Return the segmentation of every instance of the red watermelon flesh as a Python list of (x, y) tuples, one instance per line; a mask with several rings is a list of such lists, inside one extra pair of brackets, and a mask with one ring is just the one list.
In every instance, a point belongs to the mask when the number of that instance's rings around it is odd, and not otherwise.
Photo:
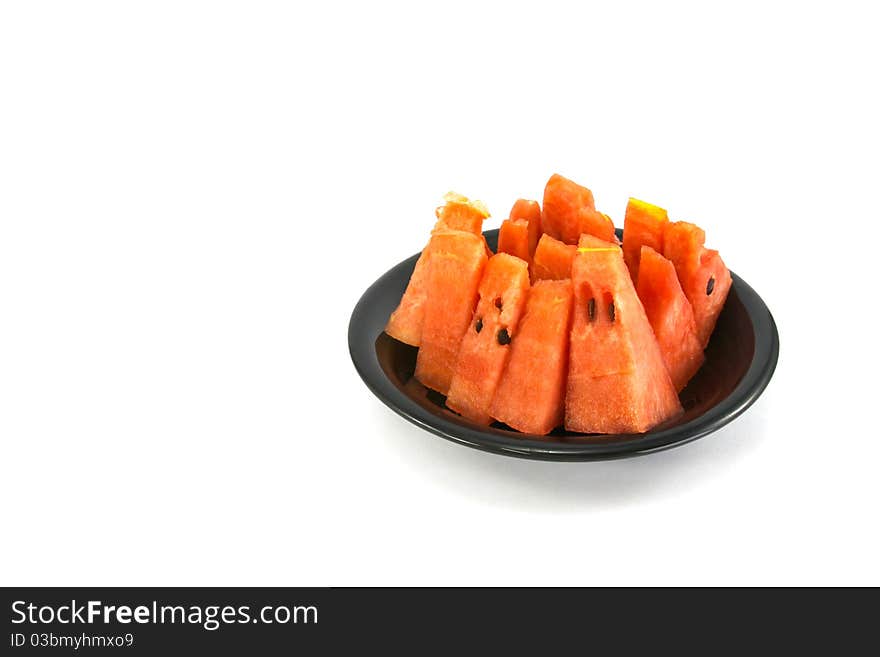
[(597, 211), (591, 191), (558, 174), (553, 174), (546, 184), (543, 199), (542, 226), (545, 233), (567, 244), (576, 244), (582, 233), (588, 233), (607, 241), (615, 242), (616, 238), (613, 223), (609, 217)]
[(490, 424), (491, 420), (489, 413), (492, 399), (511, 350), (511, 342), (518, 340), (518, 324), (525, 305), (529, 287), (528, 267), (525, 261), (505, 253), (500, 253), (489, 259), (479, 286), (479, 300), (471, 322), (463, 337), (446, 402), (446, 406), (473, 422), (484, 425)]
[(392, 337), (407, 344), (418, 347), (421, 343), (421, 337), (425, 305), (427, 298), (427, 282), (430, 258), (430, 241), (419, 257), (402, 298), (396, 310), (393, 311), (385, 328), (385, 332)]
[(638, 280), (639, 260), (642, 246), (647, 245), (659, 253), (663, 253), (663, 240), (664, 230), (668, 222), (667, 210), (634, 198), (630, 198), (627, 204), (624, 223), (623, 244), (624, 259), (634, 282)]
[(677, 391), (681, 391), (703, 364), (704, 358), (702, 346), (697, 336), (693, 310), (680, 285), (673, 264), (649, 246), (641, 246), (640, 263), (637, 292), (657, 341), (672, 382)]
[(508, 217), (512, 220), (524, 220), (528, 222), (528, 246), (530, 258), (533, 257), (538, 242), (543, 232), (542, 223), (542, 214), (540, 206), (538, 202), (533, 200), (518, 199), (514, 204)]
[(683, 411), (663, 361), (660, 350), (641, 303), (637, 296), (619, 247), (580, 247), (572, 265), (574, 301), (565, 407), (565, 426), (568, 430), (586, 433), (642, 433)]
[(732, 284), (732, 278), (718, 252), (704, 248), (705, 232), (694, 224), (681, 221), (671, 223), (667, 226), (664, 236), (664, 256), (673, 263), (682, 288), (693, 309), (698, 338), (704, 349), (707, 345)]
[(433, 235), (430, 245), (430, 260), (426, 281), (427, 297), (424, 307), (424, 319), (421, 334), (421, 343), (416, 362), (415, 376), (422, 384), (443, 394), (448, 393), (462, 338), (469, 325), (478, 297), (478, 288), (487, 260), (483, 240), (472, 233), (460, 231), (444, 231)]
[(490, 412), (491, 416), (517, 430), (527, 433), (545, 435), (563, 423), (566, 379), (568, 364), (568, 348), (572, 298), (571, 281), (567, 280), (538, 280), (529, 291), (524, 314), (519, 323), (516, 336), (511, 343), (511, 352), (494, 397)]
[[(398, 308), (391, 315), (385, 329), (386, 333), (397, 340), (416, 347), (420, 346), (425, 306), (427, 299), (427, 280), (431, 250), (429, 242), (420, 255)], [(482, 223), (489, 213), (480, 201), (470, 201), (464, 196), (451, 192), (445, 195), (446, 204), (436, 209), (437, 221), (431, 235), (448, 230), (469, 232), (480, 236), (488, 256), (492, 254), (482, 235)]]
[(533, 272), (535, 280), (562, 280), (571, 278), (571, 265), (577, 249), (576, 245), (568, 245), (544, 233), (538, 242), (533, 261)]
[(507, 219), (502, 222), (498, 238), (498, 253), (507, 253), (530, 263), (531, 259), (529, 251), (529, 225), (527, 221), (521, 220)]
[(606, 241), (589, 234), (582, 234), (578, 240), (577, 249), (613, 248), (619, 251), (620, 247), (615, 243)]

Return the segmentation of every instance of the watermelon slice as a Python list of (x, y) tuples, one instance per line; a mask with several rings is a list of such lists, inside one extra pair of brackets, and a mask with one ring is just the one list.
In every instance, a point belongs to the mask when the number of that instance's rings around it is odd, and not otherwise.
[(566, 244), (544, 233), (538, 242), (533, 261), (533, 274), (535, 280), (562, 280), (571, 278), (571, 265), (577, 250), (577, 246)]
[(462, 338), (469, 325), (478, 297), (478, 288), (487, 259), (483, 240), (472, 233), (461, 231), (440, 231), (433, 236), (429, 245), (430, 259), (426, 281), (427, 298), (424, 307), (424, 318), (421, 333), (421, 343), (416, 362), (415, 377), (424, 385), (443, 394), (448, 393)]
[(417, 347), (421, 344), (421, 337), (424, 314), (425, 303), (427, 299), (427, 282), (430, 258), (430, 241), (419, 257), (402, 298), (396, 310), (392, 312), (384, 331), (392, 337), (407, 344)]
[(479, 286), (479, 300), (471, 322), (463, 337), (446, 402), (447, 407), (478, 424), (488, 425), (491, 421), (489, 413), (495, 391), (511, 350), (510, 344), (518, 340), (518, 324), (525, 305), (529, 287), (528, 267), (525, 261), (505, 253), (500, 253), (489, 259)]
[(524, 199), (518, 199), (511, 209), (509, 216), (510, 220), (524, 220), (528, 222), (528, 246), (530, 258), (534, 256), (535, 251), (538, 242), (543, 232), (542, 225), (542, 214), (540, 206), (537, 201)]
[[(392, 313), (385, 328), (386, 333), (397, 340), (416, 347), (420, 346), (425, 307), (427, 299), (427, 281), (431, 252), (430, 241), (420, 255), (398, 308)], [(482, 224), (484, 219), (490, 215), (481, 201), (471, 201), (459, 194), (450, 191), (444, 197), (446, 204), (436, 209), (437, 221), (431, 235), (446, 231), (464, 231), (480, 236), (488, 256), (492, 254), (482, 235)]]
[(563, 423), (570, 321), (572, 304), (571, 280), (542, 280), (535, 283), (529, 291), (524, 314), (519, 323), (516, 339), (512, 341), (509, 359), (496, 391), (490, 412), (491, 416), (517, 430), (531, 434), (545, 435)]
[(697, 336), (704, 349), (707, 345), (732, 284), (732, 278), (718, 252), (704, 248), (705, 232), (697, 226), (687, 222), (673, 222), (668, 225), (664, 234), (664, 256), (673, 263), (684, 293), (692, 305), (697, 331)]
[(482, 234), (482, 225), (484, 220), (490, 216), (488, 210), (483, 202), (478, 200), (472, 201), (463, 195), (450, 191), (444, 197), (445, 204), (435, 209), (435, 213), (438, 220), (434, 230), (443, 229), (460, 230), (472, 233), (482, 237), (487, 257), (491, 257), (493, 254)]
[(444, 197), (445, 204), (434, 210), (438, 220), (438, 227), (469, 232), (481, 236), (483, 222), (489, 215), (488, 208), (479, 200), (471, 201), (466, 197), (455, 192), (448, 192)]
[(518, 199), (514, 204), (511, 210), (509, 219), (503, 221), (499, 232), (498, 243), (498, 252), (508, 253), (526, 261), (529, 267), (530, 279), (534, 281), (533, 259), (542, 230), (540, 205), (535, 201)]
[(703, 349), (698, 337), (692, 308), (679, 283), (673, 264), (647, 245), (641, 247), (637, 292), (658, 343), (665, 364), (676, 391), (681, 391), (704, 363)]
[(498, 239), (498, 253), (506, 253), (530, 263), (531, 261), (531, 256), (529, 252), (529, 224), (526, 220), (516, 219), (507, 219), (502, 222), (499, 232)]
[(597, 211), (591, 191), (558, 174), (553, 174), (546, 184), (544, 194), (542, 224), (544, 232), (554, 238), (572, 245), (577, 244), (579, 238), (582, 233), (588, 233), (607, 241), (616, 242), (613, 223), (609, 217)]
[(668, 221), (667, 210), (630, 197), (627, 204), (624, 223), (623, 244), (624, 259), (634, 282), (638, 280), (639, 260), (642, 246), (647, 245), (659, 253), (663, 253), (663, 234)]
[(663, 361), (660, 349), (634, 288), (619, 247), (580, 247), (572, 265), (572, 282), (575, 300), (570, 338), (569, 368), (565, 406), (565, 426), (568, 430), (587, 433), (642, 433), (683, 411)]

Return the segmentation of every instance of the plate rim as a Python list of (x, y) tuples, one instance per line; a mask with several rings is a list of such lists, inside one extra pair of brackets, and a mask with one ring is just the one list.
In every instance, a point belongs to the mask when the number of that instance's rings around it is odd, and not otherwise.
[[(357, 372), (370, 391), (393, 411), (413, 424), (435, 435), (455, 443), (488, 452), (507, 456), (548, 461), (598, 461), (646, 455), (687, 444), (712, 433), (733, 421), (749, 408), (765, 390), (775, 371), (779, 352), (779, 336), (775, 321), (766, 304), (752, 287), (732, 271), (733, 286), (752, 325), (755, 338), (755, 347), (751, 363), (742, 378), (728, 395), (707, 411), (685, 423), (656, 432), (624, 440), (571, 443), (504, 436), (472, 425), (456, 422), (426, 409), (410, 398), (388, 378), (378, 360), (374, 344), (382, 331), (375, 335), (362, 330), (362, 319), (367, 313), (372, 300), (404, 268), (412, 268), (420, 254), (416, 253), (386, 271), (363, 292), (351, 314), (348, 330), (348, 343), (350, 356)], [(498, 228), (482, 232), (488, 241), (497, 238)]]

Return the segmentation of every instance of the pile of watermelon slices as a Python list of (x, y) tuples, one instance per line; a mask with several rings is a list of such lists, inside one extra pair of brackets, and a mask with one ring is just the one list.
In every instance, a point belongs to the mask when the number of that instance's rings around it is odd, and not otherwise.
[(400, 303), (384, 329), (392, 338), (419, 348), (414, 376), (425, 386), (446, 396), (446, 406), (476, 424), (487, 425), (496, 420), (524, 433), (544, 435), (563, 425), (567, 431), (594, 434), (643, 433), (683, 412), (678, 395), (703, 364), (705, 350), (731, 286), (732, 278), (718, 252), (704, 248), (705, 232), (693, 223), (670, 221), (665, 209), (631, 198), (626, 207), (622, 247), (615, 235), (612, 218), (596, 210), (592, 191), (554, 173), (545, 186), (543, 202), (519, 199), (500, 228), (497, 253), (493, 254), (482, 235), (482, 224), (489, 214), (484, 204), (453, 193), (446, 195), (428, 244), (421, 253)]

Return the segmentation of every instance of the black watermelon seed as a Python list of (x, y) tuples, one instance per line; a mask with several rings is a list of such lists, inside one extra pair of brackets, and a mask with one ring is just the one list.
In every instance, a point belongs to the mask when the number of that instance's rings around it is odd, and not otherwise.
[(477, 333), (481, 332), (481, 331), (483, 327), (483, 323), (482, 318), (478, 318), (478, 319), (475, 325), (475, 329)]
[(613, 301), (609, 303), (609, 307), (608, 309), (610, 321), (613, 323), (615, 320), (615, 308), (614, 303)]
[(588, 306), (587, 306), (589, 321), (591, 322), (595, 321), (595, 298), (591, 298), (588, 302)]
[(497, 297), (494, 302), (495, 306), (500, 310), (502, 310), (503, 306), (503, 305), (501, 297)]
[(499, 330), (497, 336), (497, 340), (500, 345), (506, 345), (511, 342), (511, 338), (506, 328)]
[(715, 279), (713, 275), (708, 281), (706, 289), (706, 292), (707, 296), (711, 295), (714, 290), (715, 283)]

